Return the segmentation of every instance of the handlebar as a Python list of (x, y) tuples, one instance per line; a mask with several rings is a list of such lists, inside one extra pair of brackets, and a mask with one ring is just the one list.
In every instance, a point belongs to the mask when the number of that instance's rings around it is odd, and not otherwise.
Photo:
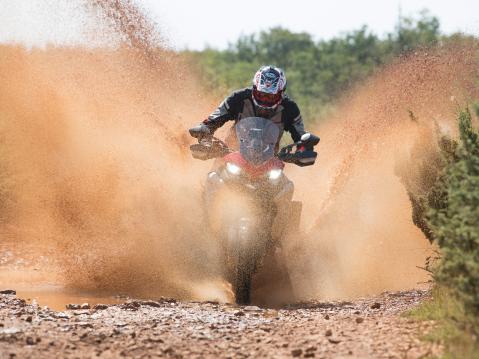
[[(233, 151), (229, 148), (225, 142), (211, 135), (209, 129), (204, 125), (199, 125), (189, 130), (191, 136), (198, 139), (198, 144), (191, 145), (190, 148), (192, 155), (195, 159), (206, 160), (225, 156)], [(307, 133), (302, 136), (300, 141), (294, 143), (281, 148), (279, 152), (275, 155), (284, 162), (292, 163), (302, 167), (313, 165), (315, 162), (317, 155), (313, 148), (319, 143), (320, 139), (317, 136)], [(292, 151), (296, 148), (295, 152)]]

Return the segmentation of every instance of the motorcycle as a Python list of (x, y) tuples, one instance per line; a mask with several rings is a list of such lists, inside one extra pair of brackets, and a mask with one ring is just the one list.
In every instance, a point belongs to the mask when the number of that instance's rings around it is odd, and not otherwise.
[(286, 162), (302, 166), (314, 165), (317, 155), (313, 148), (319, 143), (319, 138), (309, 133), (304, 134), (300, 141), (286, 146), (276, 152), (276, 146), (280, 131), (277, 125), (271, 121), (260, 117), (249, 117), (241, 120), (235, 125), (236, 137), (239, 142), (239, 151), (233, 151), (221, 140), (212, 136), (205, 124), (190, 129), (190, 135), (198, 139), (198, 143), (190, 146), (193, 157), (200, 160), (217, 159), (215, 169), (208, 174), (203, 197), (209, 229), (214, 236), (220, 240), (226, 271), (225, 276), (231, 285), (238, 304), (249, 304), (251, 297), (251, 286), (253, 277), (269, 254), (273, 253), (276, 248), (281, 246), (281, 241), (287, 234), (298, 230), (301, 213), (301, 202), (292, 201), (294, 185), (283, 173)]

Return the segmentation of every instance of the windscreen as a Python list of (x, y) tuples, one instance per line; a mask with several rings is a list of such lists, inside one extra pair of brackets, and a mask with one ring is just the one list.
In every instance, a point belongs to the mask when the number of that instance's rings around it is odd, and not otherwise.
[(236, 126), (236, 132), (240, 147), (240, 152), (245, 159), (255, 165), (261, 164), (270, 159), (274, 156), (275, 147), (280, 132), (278, 126), (270, 120), (258, 117), (248, 117), (240, 120)]

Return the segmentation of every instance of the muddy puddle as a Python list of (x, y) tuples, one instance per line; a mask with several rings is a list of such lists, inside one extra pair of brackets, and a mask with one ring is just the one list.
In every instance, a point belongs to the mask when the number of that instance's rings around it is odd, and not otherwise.
[(0, 271), (0, 290), (10, 289), (15, 290), (18, 298), (25, 299), (28, 304), (37, 304), (42, 307), (46, 306), (52, 309), (62, 311), (66, 309), (66, 305), (72, 303), (79, 304), (87, 303), (91, 305), (100, 304), (115, 304), (123, 302), (128, 298), (122, 295), (114, 295), (110, 293), (86, 292), (81, 292), (61, 286), (55, 281), (49, 280), (47, 273), (40, 270), (30, 269), (23, 269), (12, 270), (4, 269)]
[(0, 290), (4, 290), (8, 289), (15, 290), (18, 298), (25, 299), (28, 304), (37, 304), (42, 307), (46, 306), (52, 309), (61, 311), (65, 310), (67, 304), (80, 304), (87, 303), (92, 306), (96, 304), (114, 304), (121, 303), (129, 298), (125, 295), (117, 295), (116, 293), (86, 292), (68, 288), (62, 285), (62, 279), (56, 266), (57, 264), (52, 253), (53, 249), (34, 246), (19, 246), (13, 243), (0, 243)]

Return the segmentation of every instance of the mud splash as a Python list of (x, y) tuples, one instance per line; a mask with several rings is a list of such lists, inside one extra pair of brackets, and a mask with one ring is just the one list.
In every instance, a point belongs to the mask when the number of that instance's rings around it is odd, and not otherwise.
[[(207, 164), (193, 162), (185, 153), (186, 141), (185, 128), (209, 111), (213, 104), (201, 97), (193, 75), (179, 57), (151, 42), (156, 37), (144, 34), (151, 28), (135, 29), (127, 24), (138, 22), (131, 3), (111, 2), (118, 6), (98, 13), (100, 27), (116, 13), (113, 29), (130, 40), (117, 49), (53, 48), (28, 51), (20, 47), (0, 46), (0, 130), (3, 144), (1, 162), (5, 172), (2, 218), (4, 223), (2, 241), (54, 246), (64, 284), (75, 289), (130, 292), (139, 295), (158, 293), (185, 298), (225, 297), (220, 286), (214, 286), (216, 276), (215, 245), (202, 236), (199, 202), (199, 180), (207, 171)], [(125, 19), (125, 27), (118, 20)]]
[[(20, 47), (0, 46), (0, 73), (1, 203), (2, 243), (25, 244), (53, 248), (56, 262), (44, 272), (55, 272), (55, 279), (78, 293), (84, 291), (152, 297), (162, 295), (181, 298), (231, 300), (228, 290), (220, 280), (217, 243), (204, 235), (200, 202), (201, 183), (211, 164), (192, 160), (187, 152), (186, 128), (209, 113), (218, 99), (203, 98), (201, 89), (180, 56), (165, 49), (160, 35), (133, 1), (88, 1), (88, 8), (96, 16), (101, 33), (111, 32), (120, 45), (115, 48), (51, 48), (28, 51)], [(286, 245), (297, 298), (351, 297), (389, 290), (410, 288), (427, 279), (421, 267), (430, 247), (411, 219), (411, 210), (406, 192), (395, 174), (396, 163), (407, 155), (423, 129), (431, 130), (433, 121), (446, 123), (453, 118), (457, 107), (477, 95), (474, 84), (478, 67), (474, 46), (466, 45), (458, 48), (418, 54), (400, 60), (356, 88), (339, 103), (333, 116), (320, 124), (317, 131), (322, 137), (317, 165), (312, 168), (288, 168), (287, 172), (296, 183), (297, 197), (304, 202), (304, 226), (312, 228), (306, 235), (293, 238)], [(418, 120), (412, 122), (409, 110)]]
[[(322, 138), (317, 166), (313, 169), (301, 170), (294, 169), (293, 176), (300, 196), (305, 203), (305, 213), (312, 228), (300, 246), (292, 242), (293, 263), (302, 263), (294, 266), (297, 289), (301, 297), (351, 297), (384, 291), (412, 288), (429, 279), (422, 267), (432, 247), (411, 221), (411, 206), (405, 189), (397, 175), (397, 166), (411, 159), (411, 149), (415, 146), (415, 155), (430, 150), (438, 125), (447, 131), (453, 128), (457, 110), (478, 97), (479, 60), (477, 44), (467, 44), (413, 54), (398, 60), (353, 90), (339, 103), (333, 116), (319, 126), (318, 131)], [(411, 165), (406, 171), (412, 180), (417, 175), (413, 157)]]

